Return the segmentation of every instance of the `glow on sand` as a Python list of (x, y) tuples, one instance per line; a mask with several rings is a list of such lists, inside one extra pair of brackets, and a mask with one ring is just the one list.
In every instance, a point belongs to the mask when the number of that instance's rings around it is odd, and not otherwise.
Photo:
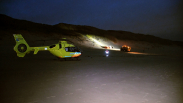
[[(90, 36), (88, 36), (89, 38), (97, 44), (101, 46), (104, 46), (104, 44), (95, 39)], [(140, 55), (138, 54), (143, 55), (150, 55), (147, 53), (135, 52), (128, 52), (126, 53), (133, 54), (137, 54)], [(119, 48), (112, 48), (114, 49), (110, 49), (110, 50), (121, 51)]]
[(148, 53), (135, 52), (127, 52), (130, 54), (139, 54), (148, 55)]

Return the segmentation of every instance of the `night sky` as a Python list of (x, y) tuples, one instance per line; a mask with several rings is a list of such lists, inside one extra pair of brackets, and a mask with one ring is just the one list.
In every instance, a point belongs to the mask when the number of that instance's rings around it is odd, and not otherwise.
[(53, 25), (60, 23), (64, 23), (78, 25), (86, 25), (96, 27), (100, 29), (109, 30), (120, 30), (152, 35), (167, 39), (179, 41), (183, 41), (183, 0), (0, 0), (0, 13), (17, 19), (21, 19), (31, 21), (38, 23), (48, 24)]

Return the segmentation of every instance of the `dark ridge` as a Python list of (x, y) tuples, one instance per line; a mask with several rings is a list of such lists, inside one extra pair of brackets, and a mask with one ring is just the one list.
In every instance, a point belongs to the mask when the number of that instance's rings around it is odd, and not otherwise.
[(60, 30), (60, 28), (55, 27), (51, 25), (36, 23), (30, 21), (15, 19), (5, 15), (1, 14), (0, 15), (0, 22), (1, 30), (6, 31), (17, 31), (21, 30), (33, 32), (41, 32), (46, 34), (55, 33), (62, 33), (60, 34), (64, 33), (65, 30)]
[[(88, 34), (96, 35), (108, 38), (109, 39), (115, 41), (116, 39), (116, 38), (120, 40), (128, 40), (139, 41), (143, 41), (152, 43), (156, 43), (166, 45), (170, 45), (174, 44), (176, 45), (183, 46), (183, 42), (179, 41), (173, 41), (165, 39), (160, 38), (155, 36), (129, 32), (127, 31), (108, 30), (104, 30), (89, 26), (83, 25), (75, 25), (63, 23), (60, 23), (56, 25), (51, 25), (36, 23), (30, 21), (15, 19), (10, 17), (3, 14), (0, 14), (0, 27), (1, 25), (0, 31), (1, 33), (10, 34), (10, 33), (13, 34), (16, 32), (24, 31), (34, 33), (36, 33), (36, 35), (47, 35), (51, 36), (53, 34), (73, 36), (78, 36), (81, 34), (85, 35)], [(1, 38), (2, 40), (2, 36), (6, 36), (1, 34)], [(7, 32), (9, 33), (6, 33)]]
[(122, 40), (126, 40), (143, 41), (152, 43), (156, 43), (165, 45), (169, 45), (174, 44), (173, 41), (165, 39), (160, 38), (152, 35), (147, 35), (136, 33), (134, 33), (126, 31), (122, 31), (108, 30), (104, 30), (89, 26), (74, 25), (70, 24), (61, 23), (54, 26), (59, 27), (62, 29), (68, 30), (84, 34), (93, 34), (109, 38), (113, 40), (115, 38)]

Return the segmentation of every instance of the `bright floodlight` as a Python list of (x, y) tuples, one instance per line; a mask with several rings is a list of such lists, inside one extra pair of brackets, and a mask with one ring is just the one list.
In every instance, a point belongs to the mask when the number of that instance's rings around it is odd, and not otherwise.
[(104, 45), (95, 39), (91, 37), (92, 40), (99, 45), (101, 46)]

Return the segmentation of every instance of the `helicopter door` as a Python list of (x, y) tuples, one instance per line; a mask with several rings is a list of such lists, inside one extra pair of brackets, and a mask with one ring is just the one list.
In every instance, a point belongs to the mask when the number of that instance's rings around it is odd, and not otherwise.
[(62, 47), (61, 43), (60, 45), (59, 43), (59, 49), (63, 48)]

